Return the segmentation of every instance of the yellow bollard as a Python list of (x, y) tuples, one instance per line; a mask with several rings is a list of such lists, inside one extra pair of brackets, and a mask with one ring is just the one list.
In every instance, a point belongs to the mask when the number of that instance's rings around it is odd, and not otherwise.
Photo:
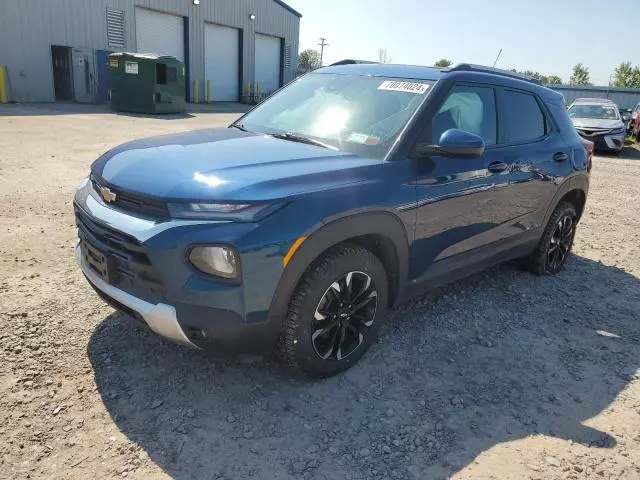
[(0, 66), (0, 103), (8, 103), (7, 86), (6, 73), (6, 69), (4, 66)]
[(211, 84), (210, 80), (207, 80), (206, 89), (206, 101), (207, 103), (211, 103), (212, 102), (211, 91)]
[(199, 89), (198, 80), (196, 79), (194, 79), (194, 86), (193, 99), (193, 103), (199, 103)]

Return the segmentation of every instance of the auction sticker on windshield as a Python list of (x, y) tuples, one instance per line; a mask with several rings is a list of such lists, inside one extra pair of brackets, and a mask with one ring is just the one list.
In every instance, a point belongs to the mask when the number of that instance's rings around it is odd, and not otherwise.
[(378, 90), (384, 90), (404, 92), (408, 93), (423, 94), (427, 91), (430, 85), (421, 83), (398, 81), (384, 81), (378, 88)]

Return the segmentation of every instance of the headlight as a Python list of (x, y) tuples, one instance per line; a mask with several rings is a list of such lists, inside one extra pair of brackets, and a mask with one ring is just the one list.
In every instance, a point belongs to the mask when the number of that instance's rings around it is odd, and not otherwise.
[(171, 218), (196, 219), (254, 221), (273, 211), (279, 206), (267, 204), (236, 204), (208, 203), (204, 202), (200, 203), (174, 203), (167, 203)]
[(610, 131), (609, 134), (621, 134), (626, 133), (626, 130), (624, 126), (617, 128)]
[(221, 277), (227, 279), (236, 279), (238, 276), (238, 260), (235, 252), (232, 248), (223, 246), (196, 246), (191, 249), (188, 255), (188, 259), (193, 266), (202, 272), (207, 274)]

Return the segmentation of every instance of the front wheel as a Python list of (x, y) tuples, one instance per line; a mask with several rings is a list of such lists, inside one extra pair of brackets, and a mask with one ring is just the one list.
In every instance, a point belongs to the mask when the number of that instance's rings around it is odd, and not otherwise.
[(283, 355), (289, 365), (311, 377), (321, 378), (334, 375), (351, 367), (362, 357), (374, 340), (385, 313), (388, 300), (388, 280), (383, 264), (373, 253), (356, 245), (344, 244), (332, 249), (310, 267), (292, 296), (280, 343)]
[(578, 218), (575, 206), (567, 202), (562, 202), (557, 206), (548, 223), (536, 249), (529, 258), (530, 269), (535, 273), (539, 275), (554, 275), (560, 272), (564, 266), (571, 250), (575, 235)]

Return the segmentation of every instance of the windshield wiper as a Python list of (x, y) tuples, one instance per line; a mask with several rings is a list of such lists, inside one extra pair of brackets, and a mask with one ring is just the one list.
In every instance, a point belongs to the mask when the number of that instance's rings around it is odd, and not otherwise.
[(286, 140), (294, 142), (308, 144), (318, 146), (329, 149), (338, 151), (338, 148), (323, 142), (310, 138), (288, 132), (281, 132), (283, 133), (268, 134), (275, 138)]

